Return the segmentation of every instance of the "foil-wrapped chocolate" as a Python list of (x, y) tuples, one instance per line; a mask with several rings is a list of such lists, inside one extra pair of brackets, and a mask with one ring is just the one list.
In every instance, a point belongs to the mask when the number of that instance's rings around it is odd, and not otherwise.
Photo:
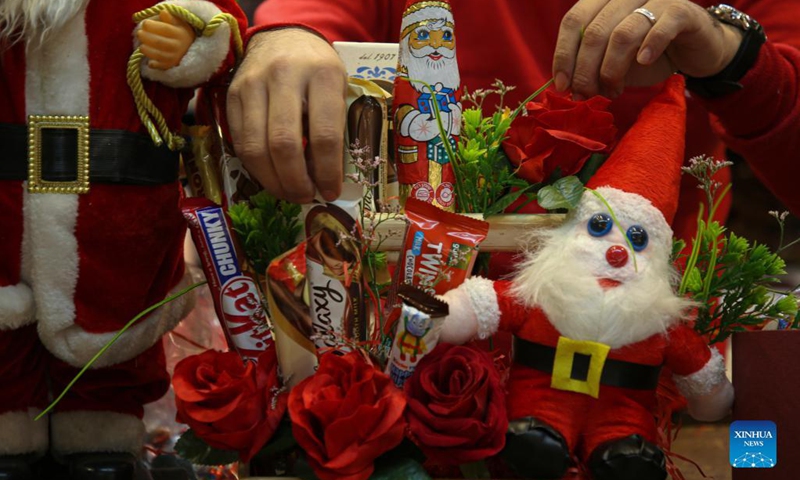
[(413, 373), (417, 365), (422, 358), (433, 350), (438, 343), (442, 324), (449, 311), (448, 305), (444, 302), (418, 288), (407, 285), (401, 285), (398, 291), (398, 297), (402, 303), (401, 315), (396, 327), (396, 332), (387, 364), (386, 372), (397, 386), (402, 388), (404, 383)]
[(456, 52), (456, 39), (453, 15), (448, 0), (407, 0), (401, 23), (399, 58), (394, 90), (393, 109), (395, 144), (395, 161), (400, 184), (401, 202), (411, 197), (451, 211), (455, 211), (455, 179), (452, 163), (448, 150), (455, 151), (460, 133), (462, 112), (460, 100), (460, 78)]

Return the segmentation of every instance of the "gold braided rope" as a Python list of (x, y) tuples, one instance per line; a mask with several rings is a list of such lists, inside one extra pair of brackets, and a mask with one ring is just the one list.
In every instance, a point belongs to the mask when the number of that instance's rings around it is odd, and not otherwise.
[[(183, 138), (171, 132), (164, 117), (145, 92), (141, 72), (141, 66), (145, 56), (138, 47), (130, 57), (127, 67), (127, 81), (134, 98), (138, 114), (154, 143), (159, 146), (166, 142), (169, 149), (174, 151), (182, 148), (184, 144)], [(158, 16), (161, 11), (166, 11), (188, 23), (195, 31), (197, 36), (208, 37), (212, 35), (224, 24), (228, 24), (233, 35), (236, 62), (243, 57), (243, 42), (237, 20), (231, 14), (221, 13), (214, 16), (207, 23), (190, 11), (182, 7), (172, 4), (164, 3), (138, 12), (133, 17), (133, 21), (137, 24), (146, 19)]]

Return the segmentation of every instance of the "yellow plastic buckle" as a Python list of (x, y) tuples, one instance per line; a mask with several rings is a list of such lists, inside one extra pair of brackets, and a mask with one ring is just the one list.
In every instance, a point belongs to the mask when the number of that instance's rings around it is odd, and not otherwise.
[[(556, 349), (551, 385), (555, 389), (576, 392), (598, 398), (602, 373), (610, 349), (608, 345), (590, 341), (582, 341), (574, 340), (561, 336), (559, 340)], [(575, 378), (575, 360), (577, 355), (589, 356), (588, 372), (584, 372), (585, 378)]]
[[(28, 123), (29, 144), (28, 149), (28, 193), (37, 193), (83, 194), (89, 192), (89, 167), (90, 151), (89, 147), (90, 133), (89, 118), (85, 116), (50, 116), (30, 115)], [(73, 129), (77, 131), (77, 148), (78, 152), (76, 160), (77, 165), (75, 181), (48, 181), (42, 178), (42, 129)]]

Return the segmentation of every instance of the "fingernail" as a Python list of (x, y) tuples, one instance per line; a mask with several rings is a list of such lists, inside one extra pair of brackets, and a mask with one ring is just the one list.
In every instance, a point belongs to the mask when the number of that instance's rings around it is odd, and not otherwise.
[(566, 90), (568, 87), (569, 80), (566, 74), (562, 72), (558, 72), (555, 77), (554, 83), (555, 83), (556, 90), (560, 92)]
[(638, 63), (645, 65), (649, 64), (652, 58), (652, 49), (649, 47), (644, 47), (639, 53), (637, 57)]
[(323, 190), (322, 193), (323, 198), (328, 201), (332, 201), (337, 199), (339, 195), (337, 191), (333, 190)]

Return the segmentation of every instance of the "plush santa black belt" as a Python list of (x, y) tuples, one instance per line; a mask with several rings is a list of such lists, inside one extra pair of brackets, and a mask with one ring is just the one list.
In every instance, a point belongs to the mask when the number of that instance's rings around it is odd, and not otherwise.
[[(603, 368), (599, 384), (609, 386), (639, 390), (652, 390), (657, 387), (659, 379), (661, 367), (657, 366), (644, 365), (613, 359), (606, 359)], [(514, 362), (549, 374), (553, 373), (556, 352), (555, 348), (528, 341), (514, 336)], [(578, 380), (586, 380), (591, 360), (589, 355), (575, 354), (572, 366), (571, 378)]]
[[(90, 182), (138, 185), (155, 185), (171, 183), (178, 179), (179, 153), (170, 151), (166, 146), (156, 147), (148, 136), (120, 130), (106, 130), (92, 129), (89, 133), (89, 178)], [(41, 129), (41, 150), (42, 178), (48, 181), (73, 181), (77, 176), (78, 137), (72, 129)], [(0, 180), (28, 180), (28, 126), (22, 125), (0, 124)]]

